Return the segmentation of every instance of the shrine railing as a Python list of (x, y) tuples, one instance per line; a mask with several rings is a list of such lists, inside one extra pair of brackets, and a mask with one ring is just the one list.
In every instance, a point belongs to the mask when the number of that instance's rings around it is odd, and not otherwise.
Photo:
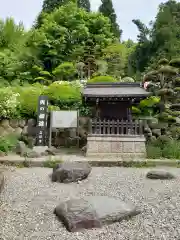
[(104, 120), (96, 119), (92, 119), (90, 120), (89, 129), (89, 134), (94, 135), (143, 135), (143, 122), (139, 120), (133, 121), (115, 120)]

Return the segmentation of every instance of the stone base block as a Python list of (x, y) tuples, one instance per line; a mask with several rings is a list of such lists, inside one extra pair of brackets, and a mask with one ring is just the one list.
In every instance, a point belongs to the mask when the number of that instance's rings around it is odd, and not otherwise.
[(97, 136), (89, 135), (87, 139), (87, 154), (86, 152), (87, 157), (91, 156), (98, 157), (120, 157), (124, 158), (135, 157), (146, 157), (146, 153), (145, 138), (144, 136)]

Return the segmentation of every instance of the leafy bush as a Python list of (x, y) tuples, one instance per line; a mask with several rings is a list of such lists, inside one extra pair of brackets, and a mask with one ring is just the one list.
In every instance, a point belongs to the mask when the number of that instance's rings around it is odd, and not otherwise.
[(73, 63), (69, 62), (65, 62), (61, 64), (57, 67), (55, 69), (53, 72), (53, 74), (56, 78), (60, 78), (58, 79), (69, 81), (67, 80), (72, 80), (73, 77), (75, 77), (75, 75), (77, 72), (76, 68)]
[(168, 138), (169, 137), (164, 136), (161, 140), (159, 139), (152, 143), (147, 144), (147, 157), (150, 159), (158, 159), (164, 157), (162, 158), (173, 159), (179, 159), (180, 157), (180, 141), (176, 141), (171, 139), (170, 141)]
[(175, 159), (180, 159), (180, 141), (173, 141), (170, 143), (165, 145), (162, 151), (162, 155), (164, 158)]
[(10, 135), (6, 136), (0, 136), (0, 151), (3, 152), (7, 153), (13, 150), (16, 145), (18, 141), (17, 137), (13, 135)]
[(20, 105), (19, 101), (18, 96), (19, 98), (19, 94), (13, 91), (12, 90), (9, 86), (8, 88), (1, 88), (0, 91), (0, 118), (15, 118), (19, 117), (18, 109), (19, 103)]
[(133, 78), (129, 77), (125, 77), (120, 80), (123, 82), (135, 82), (135, 80)]
[(37, 114), (38, 98), (42, 93), (44, 88), (42, 85), (37, 85), (33, 86), (33, 85), (29, 87), (22, 87), (17, 89), (17, 90), (19, 94), (19, 100), (20, 104), (19, 107), (19, 111), (21, 115), (21, 117), (26, 118), (34, 118), (36, 115)]
[(88, 79), (88, 83), (108, 83), (109, 82), (110, 83), (117, 82), (117, 79), (113, 78), (115, 77), (109, 76), (98, 76), (93, 78), (92, 77), (89, 81)]
[(61, 108), (59, 109), (68, 109), (74, 107), (79, 107), (81, 104), (81, 95), (80, 90), (77, 89), (79, 88), (74, 87), (68, 83), (64, 82), (63, 84), (53, 83), (43, 91), (43, 94), (48, 96), (50, 101), (52, 105), (56, 105), (57, 106)]
[(147, 147), (146, 151), (147, 149), (147, 158), (152, 159), (158, 159), (162, 157), (162, 151), (160, 147), (151, 145), (152, 144), (148, 144)]

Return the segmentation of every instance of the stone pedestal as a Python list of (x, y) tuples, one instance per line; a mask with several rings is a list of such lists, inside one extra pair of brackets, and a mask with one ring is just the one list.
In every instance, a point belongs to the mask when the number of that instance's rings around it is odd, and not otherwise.
[(132, 136), (131, 135), (123, 136), (112, 135), (112, 136), (99, 135), (92, 136), (94, 135), (89, 135), (87, 139), (87, 157), (116, 157), (127, 158), (125, 157), (136, 158), (138, 157), (145, 158), (146, 156), (145, 136)]

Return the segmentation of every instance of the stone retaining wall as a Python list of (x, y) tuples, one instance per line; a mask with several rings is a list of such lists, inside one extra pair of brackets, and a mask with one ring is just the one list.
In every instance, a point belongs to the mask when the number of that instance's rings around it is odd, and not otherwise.
[(87, 137), (87, 156), (98, 156), (107, 157), (105, 156), (112, 157), (138, 157), (136, 156), (142, 157), (146, 157), (146, 150), (145, 141), (146, 141), (144, 137), (136, 136), (97, 136), (99, 135), (93, 136), (92, 135)]
[[(60, 129), (62, 130), (57, 129), (56, 132), (52, 132), (52, 145), (57, 146), (66, 146), (77, 145), (77, 140), (79, 137), (80, 146), (84, 146), (86, 143), (87, 136), (88, 118), (83, 117), (79, 117), (79, 132), (77, 132), (77, 129)], [(1, 120), (0, 123), (0, 136), (4, 136), (12, 134), (18, 135), (16, 136), (21, 137), (25, 137), (32, 140), (31, 141), (31, 142), (35, 142), (36, 132), (36, 122), (34, 119), (24, 120), (18, 120), (14, 119), (12, 120)]]

